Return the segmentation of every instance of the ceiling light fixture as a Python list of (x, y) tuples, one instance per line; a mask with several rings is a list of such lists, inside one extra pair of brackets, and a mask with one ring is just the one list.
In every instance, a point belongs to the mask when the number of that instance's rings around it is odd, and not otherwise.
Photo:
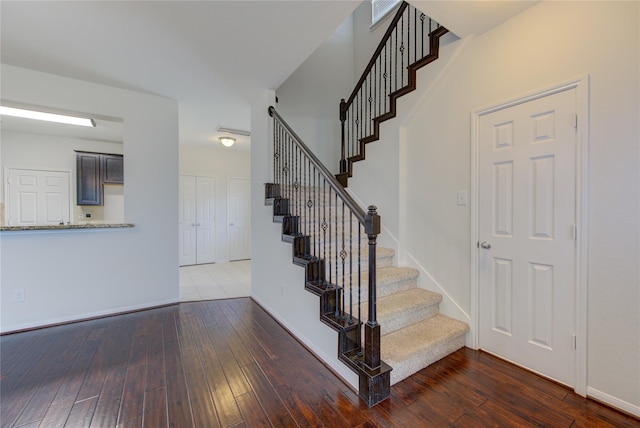
[(230, 147), (233, 146), (236, 141), (236, 139), (235, 138), (223, 136), (224, 137), (219, 137), (220, 142), (226, 147)]
[(4, 115), (45, 121), (91, 127), (95, 127), (96, 125), (93, 119), (57, 114), (43, 112), (10, 107), (4, 106), (0, 106), (0, 115)]

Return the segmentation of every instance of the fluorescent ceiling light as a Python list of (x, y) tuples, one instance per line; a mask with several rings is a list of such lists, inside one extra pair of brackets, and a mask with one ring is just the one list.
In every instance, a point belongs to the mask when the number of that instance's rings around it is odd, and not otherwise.
[(92, 119), (58, 114), (48, 113), (30, 110), (16, 108), (3, 106), (0, 106), (0, 115), (4, 115), (32, 119), (68, 124), (91, 127), (95, 127), (96, 125)]

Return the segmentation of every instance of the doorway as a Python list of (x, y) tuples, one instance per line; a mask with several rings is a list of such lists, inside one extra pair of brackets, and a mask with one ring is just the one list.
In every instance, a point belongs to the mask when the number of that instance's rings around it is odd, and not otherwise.
[(179, 231), (180, 235), (179, 242), (179, 265), (181, 266), (211, 263), (215, 262), (215, 178), (208, 177), (180, 175), (179, 180)]
[(586, 159), (582, 145), (582, 133), (579, 120), (586, 108), (580, 104), (586, 100), (581, 88), (582, 79), (549, 90), (476, 113), (476, 141), (475, 204), (477, 212), (474, 248), (474, 269), (476, 273), (477, 343), (480, 348), (545, 376), (575, 388), (578, 393), (586, 393), (586, 308), (585, 287), (581, 274), (586, 228), (582, 198)]

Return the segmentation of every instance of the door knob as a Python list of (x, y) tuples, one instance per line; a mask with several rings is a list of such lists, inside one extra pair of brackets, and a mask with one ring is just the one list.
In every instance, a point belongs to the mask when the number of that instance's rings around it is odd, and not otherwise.
[(491, 248), (491, 244), (489, 242), (485, 241), (483, 241), (480, 245), (481, 248), (485, 249), (489, 249)]
[(194, 223), (192, 223), (191, 226), (194, 227), (197, 225)]

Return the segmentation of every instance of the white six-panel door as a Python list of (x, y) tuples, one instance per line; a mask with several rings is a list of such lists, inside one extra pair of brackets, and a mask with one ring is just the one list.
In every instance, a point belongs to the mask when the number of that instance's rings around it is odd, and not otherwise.
[(197, 226), (196, 241), (197, 252), (196, 257), (196, 264), (213, 263), (215, 260), (215, 224), (214, 220), (215, 214), (215, 179), (210, 177), (196, 177), (196, 195), (197, 199), (196, 208), (196, 222)]
[(230, 178), (228, 182), (228, 226), (229, 248), (229, 257), (230, 261), (248, 259), (251, 257), (251, 235), (250, 212), (251, 212), (250, 183), (250, 179), (234, 178)]
[(568, 385), (574, 385), (574, 338), (576, 243), (575, 238), (576, 208), (575, 182), (576, 160), (576, 90), (571, 89), (483, 115), (479, 120), (478, 210), (479, 342), (481, 348)]
[(196, 176), (179, 176), (179, 262), (180, 266), (191, 265), (196, 264)]
[(22, 169), (9, 169), (7, 175), (7, 224), (15, 226), (46, 225), (57, 225), (70, 222), (70, 187), (69, 172), (63, 171), (53, 171)]
[(179, 181), (179, 192), (180, 196), (179, 205), (179, 262), (180, 266), (208, 263), (213, 263), (215, 259), (215, 178), (210, 177), (180, 176)]

